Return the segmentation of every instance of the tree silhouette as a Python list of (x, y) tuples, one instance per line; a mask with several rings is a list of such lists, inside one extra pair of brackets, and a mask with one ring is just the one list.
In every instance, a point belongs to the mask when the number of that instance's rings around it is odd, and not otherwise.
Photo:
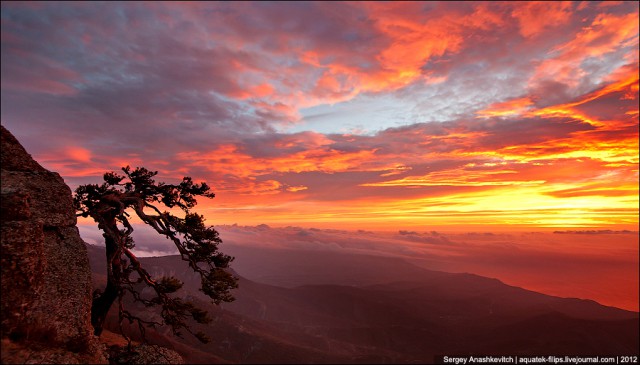
[[(225, 270), (233, 258), (218, 251), (218, 245), (222, 242), (215, 228), (205, 226), (204, 217), (190, 211), (197, 203), (196, 196), (215, 197), (206, 183), (194, 184), (190, 177), (186, 177), (178, 184), (155, 183), (153, 177), (158, 174), (141, 167), (133, 170), (127, 166), (122, 168), (124, 176), (111, 171), (104, 174), (104, 183), (83, 185), (77, 188), (74, 195), (74, 204), (79, 216), (93, 218), (103, 232), (106, 248), (107, 272), (107, 284), (103, 293), (99, 290), (94, 291), (91, 313), (91, 320), (96, 336), (101, 334), (106, 316), (114, 301), (118, 298), (120, 326), (125, 319), (130, 323), (136, 322), (144, 338), (145, 326), (170, 325), (174, 334), (181, 336), (180, 329), (185, 329), (203, 342), (208, 342), (208, 338), (201, 332), (193, 333), (185, 321), (190, 317), (199, 323), (211, 322), (207, 312), (198, 308), (192, 303), (171, 295), (181, 288), (184, 283), (173, 277), (153, 278), (142, 266), (133, 251), (134, 242), (131, 236), (133, 228), (129, 221), (132, 213), (160, 234), (173, 241), (181, 257), (201, 277), (201, 290), (217, 304), (234, 300), (229, 290), (237, 287), (237, 279)], [(129, 292), (135, 301), (148, 307), (161, 306), (160, 321), (140, 318), (123, 307), (123, 296)], [(157, 208), (160, 204), (167, 208), (179, 208), (185, 213), (183, 218)], [(142, 296), (139, 287), (151, 287), (153, 295)]]

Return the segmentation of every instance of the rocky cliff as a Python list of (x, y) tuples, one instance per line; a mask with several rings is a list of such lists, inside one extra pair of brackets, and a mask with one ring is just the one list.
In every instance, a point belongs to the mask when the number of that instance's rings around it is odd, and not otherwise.
[(2, 295), (1, 303), (2, 362), (63, 363), (105, 362), (97, 339), (93, 336), (90, 321), (91, 295), (91, 273), (85, 245), (78, 233), (70, 189), (58, 174), (47, 170), (34, 161), (11, 133), (1, 126), (1, 274)]
[(94, 336), (90, 320), (92, 293), (91, 269), (86, 245), (79, 235), (71, 191), (59, 174), (46, 170), (32, 158), (9, 131), (0, 125), (1, 133), (0, 149), (1, 185), (1, 253), (0, 258), (2, 295), (0, 300), (1, 320), (1, 363), (56, 364), (100, 363), (159, 364), (179, 364), (184, 361), (176, 352), (162, 347), (143, 344), (133, 347), (130, 352), (126, 347), (109, 340), (102, 341)]

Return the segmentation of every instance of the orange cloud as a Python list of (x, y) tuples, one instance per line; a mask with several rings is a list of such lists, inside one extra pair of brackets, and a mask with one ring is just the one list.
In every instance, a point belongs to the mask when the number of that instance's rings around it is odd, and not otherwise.
[(533, 1), (531, 2), (517, 2), (510, 4), (515, 8), (510, 14), (518, 20), (520, 34), (524, 37), (528, 38), (537, 36), (543, 32), (555, 26), (560, 25), (568, 21), (572, 14), (571, 10), (572, 2), (561, 2), (557, 1), (553, 2)]
[(497, 103), (492, 104), (485, 109), (477, 112), (478, 115), (484, 117), (495, 117), (521, 114), (527, 110), (530, 109), (533, 104), (529, 97), (524, 97), (503, 102)]
[[(376, 58), (381, 67), (380, 73), (371, 75), (361, 75), (363, 90), (378, 91), (393, 89), (404, 86), (421, 78), (429, 78), (422, 68), (429, 59), (449, 53), (455, 54), (460, 51), (465, 42), (465, 32), (469, 29), (483, 29), (489, 26), (499, 25), (503, 22), (498, 15), (488, 10), (484, 5), (480, 4), (469, 14), (445, 13), (426, 21), (418, 17), (412, 18), (411, 6), (420, 7), (420, 4), (400, 3), (368, 3), (368, 7), (372, 18), (376, 19), (376, 28), (390, 38), (390, 44), (379, 52)], [(421, 9), (414, 9), (419, 14)]]
[(581, 68), (582, 61), (590, 57), (601, 57), (606, 54), (623, 47), (638, 46), (638, 13), (617, 16), (609, 14), (601, 14), (597, 16), (590, 26), (584, 28), (570, 41), (555, 47), (551, 54), (551, 57), (544, 61), (538, 66), (530, 82), (535, 83), (543, 79), (550, 79), (562, 82), (571, 86), (576, 86), (578, 81), (586, 76), (588, 72)]
[(559, 190), (548, 192), (549, 195), (560, 198), (586, 196), (627, 196), (632, 197), (638, 194), (638, 186), (631, 184), (625, 186), (623, 185), (617, 185), (613, 188), (608, 184), (594, 184), (592, 185), (588, 185)]
[(91, 161), (91, 152), (87, 149), (79, 147), (75, 147), (71, 146), (65, 149), (65, 155), (66, 155), (76, 161), (87, 163)]
[(274, 94), (275, 88), (271, 85), (266, 83), (262, 83), (262, 84), (251, 86), (241, 90), (235, 90), (228, 95), (238, 99), (261, 98), (265, 98), (270, 96)]
[[(465, 169), (442, 171), (431, 173), (424, 176), (411, 176), (400, 179), (375, 183), (362, 184), (362, 186), (377, 186), (381, 187), (388, 186), (404, 186), (408, 187), (425, 186), (461, 186), (466, 187), (489, 186), (511, 186), (524, 185), (531, 186), (544, 184), (545, 180), (515, 180), (513, 175), (517, 175), (517, 171), (506, 169), (494, 170), (476, 171)], [(507, 163), (503, 162), (499, 164), (490, 164), (493, 165), (502, 165), (506, 167)]]
[[(476, 4), (472, 10), (467, 12), (447, 11), (429, 18), (426, 22), (422, 17), (412, 15), (421, 13), (422, 4), (407, 2), (377, 3), (359, 3), (356, 7), (364, 9), (371, 20), (375, 31), (387, 39), (375, 48), (366, 50), (371, 54), (366, 67), (350, 61), (360, 56), (356, 54), (342, 54), (334, 48), (302, 49), (297, 57), (306, 64), (322, 70), (322, 74), (317, 80), (311, 94), (303, 96), (290, 94), (285, 97), (288, 103), (294, 102), (304, 106), (310, 106), (326, 103), (335, 103), (350, 100), (361, 93), (391, 91), (401, 88), (415, 82), (439, 83), (447, 80), (445, 75), (432, 76), (430, 71), (423, 69), (425, 64), (431, 59), (445, 55), (458, 53), (467, 43), (466, 34), (475, 30), (484, 30), (503, 23), (502, 16), (491, 10), (484, 4)], [(338, 55), (339, 60), (333, 60)]]
[(292, 187), (287, 187), (286, 190), (290, 192), (296, 192), (306, 190), (309, 188), (305, 186), (290, 186)]

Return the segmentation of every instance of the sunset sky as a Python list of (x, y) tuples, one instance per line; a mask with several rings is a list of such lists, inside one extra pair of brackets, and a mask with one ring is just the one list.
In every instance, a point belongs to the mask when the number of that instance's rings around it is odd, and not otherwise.
[(328, 2), (68, 3), (2, 2), (1, 122), (44, 167), (60, 173), (69, 185), (100, 182), (102, 174), (129, 164), (159, 171), (158, 181), (174, 182), (186, 175), (211, 184), (217, 198), (201, 201), (197, 208), (213, 224), (228, 224), (367, 229), (515, 230), (520, 229), (638, 229), (638, 135), (638, 2), (602, 2)]

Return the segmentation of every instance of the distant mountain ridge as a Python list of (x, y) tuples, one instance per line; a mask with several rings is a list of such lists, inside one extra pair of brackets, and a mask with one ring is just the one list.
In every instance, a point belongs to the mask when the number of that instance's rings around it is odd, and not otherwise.
[[(209, 305), (198, 291), (199, 282), (178, 256), (142, 258), (142, 262), (153, 275), (173, 275), (185, 281), (182, 295), (195, 299), (216, 315), (216, 325), (205, 329), (214, 340), (230, 342), (229, 349), (212, 346), (202, 346), (187, 338), (178, 342), (231, 362), (271, 363), (275, 362), (342, 363), (396, 363), (431, 362), (437, 354), (570, 354), (598, 355), (627, 353), (638, 354), (638, 313), (604, 306), (589, 300), (554, 297), (503, 284), (497, 280), (470, 274), (452, 274), (422, 269), (401, 259), (352, 254), (339, 258), (335, 252), (256, 249), (252, 250), (232, 250), (236, 258), (235, 264), (248, 257), (243, 265), (233, 265), (241, 277), (239, 288), (233, 292), (237, 300), (217, 308)], [(263, 280), (271, 280), (289, 286), (297, 282), (300, 286), (288, 287), (259, 283), (242, 277), (247, 266), (249, 273)], [(295, 266), (282, 267), (295, 260), (300, 259)], [(251, 265), (260, 263), (261, 267), (251, 269)], [(321, 276), (324, 261), (326, 276)]]

